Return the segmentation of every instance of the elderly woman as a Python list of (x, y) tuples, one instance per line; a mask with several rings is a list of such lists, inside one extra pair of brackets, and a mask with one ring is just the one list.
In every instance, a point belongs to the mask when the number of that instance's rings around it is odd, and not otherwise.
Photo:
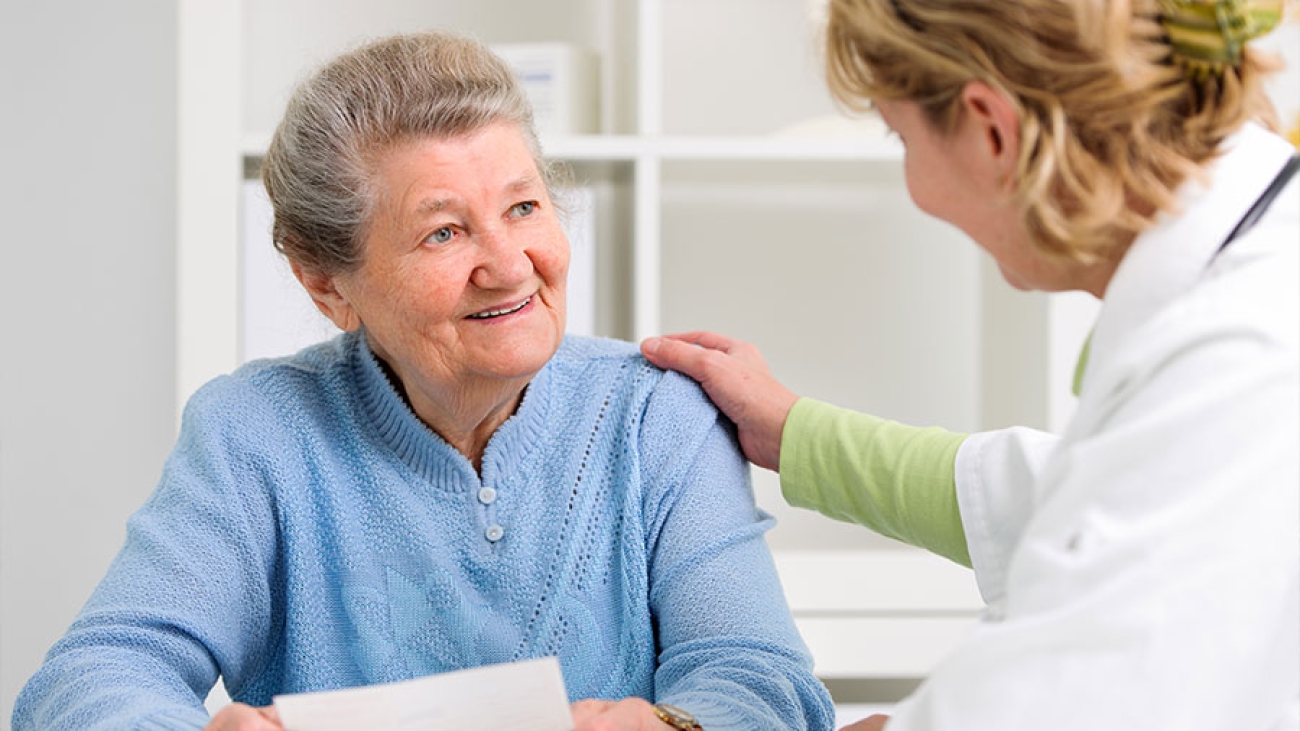
[[(1080, 397), (1073, 421), (1060, 437), (1018, 427), (969, 435), (917, 428), (799, 398), (775, 381), (752, 346), (703, 332), (644, 343), (654, 362), (693, 374), (738, 425), (741, 443), (755, 463), (778, 469), (788, 501), (867, 526), (971, 565), (989, 607), (981, 624), (895, 713), (888, 731), (1063, 729), (1295, 730), (1300, 727), (1300, 233), (1295, 150), (1266, 126), (1272, 109), (1260, 83), (1270, 64), (1247, 43), (1277, 22), (1280, 0), (1029, 0), (955, 3), (950, 0), (831, 0), (827, 48), (830, 87), (851, 106), (874, 106), (906, 147), (904, 170), (916, 206), (959, 227), (993, 258), (1012, 287), (1089, 292), (1103, 305), (1076, 379)], [(853, 725), (854, 731), (880, 728), (886, 719), (878, 716)]]
[(828, 729), (831, 704), (790, 618), (763, 536), (771, 521), (756, 510), (733, 434), (693, 382), (649, 366), (628, 343), (564, 337), (567, 250), (525, 100), (506, 66), (481, 45), (452, 35), (425, 34), (384, 39), (330, 62), (296, 92), (268, 151), (263, 176), (275, 208), (274, 239), (317, 305), (345, 334), (287, 359), (255, 362), (204, 386), (187, 405), (181, 434), (154, 495), (131, 520), (125, 546), (76, 621), (23, 691), (14, 714), (15, 729), (200, 728), (209, 722), (202, 701), (220, 674), (235, 703), (219, 712), (209, 728), (277, 728), (272, 695), (364, 685), (519, 659), (558, 655), (578, 728)]

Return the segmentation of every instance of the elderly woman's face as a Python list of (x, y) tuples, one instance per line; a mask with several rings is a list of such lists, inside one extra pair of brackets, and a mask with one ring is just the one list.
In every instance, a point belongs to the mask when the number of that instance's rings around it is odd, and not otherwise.
[(500, 122), (460, 138), (417, 140), (390, 148), (378, 161), (375, 179), (379, 195), (359, 269), (334, 278), (350, 318), (340, 324), (348, 330), (364, 324), (372, 348), (395, 372), (413, 399), (459, 388), (531, 378), (559, 348), (565, 325), (565, 286), (569, 255), (568, 244), (540, 173), (520, 131), (513, 125)]

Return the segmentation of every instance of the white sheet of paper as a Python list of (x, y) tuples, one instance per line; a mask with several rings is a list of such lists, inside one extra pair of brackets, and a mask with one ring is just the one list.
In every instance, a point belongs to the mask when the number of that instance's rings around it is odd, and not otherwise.
[(573, 726), (559, 663), (553, 656), (539, 659), (472, 668), (406, 681), (350, 689), (274, 696), (274, 704), (286, 731), (354, 731), (359, 728), (374, 731), (408, 731), (446, 729), (461, 731), (571, 731)]

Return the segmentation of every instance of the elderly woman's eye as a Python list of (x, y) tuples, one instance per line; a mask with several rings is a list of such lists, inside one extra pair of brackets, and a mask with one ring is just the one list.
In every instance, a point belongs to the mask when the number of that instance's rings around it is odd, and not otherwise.
[(442, 227), (433, 232), (426, 240), (430, 242), (440, 244), (449, 242), (453, 238), (454, 234), (453, 230), (449, 227)]
[(511, 215), (515, 217), (523, 217), (531, 215), (536, 209), (538, 205), (536, 201), (526, 201), (517, 204), (511, 208)]

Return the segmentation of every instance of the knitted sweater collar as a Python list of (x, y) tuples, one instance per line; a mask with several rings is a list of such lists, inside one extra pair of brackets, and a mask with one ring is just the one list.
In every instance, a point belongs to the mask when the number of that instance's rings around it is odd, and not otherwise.
[(481, 478), (475, 471), (472, 463), (420, 419), (390, 382), (383, 367), (366, 343), (363, 330), (344, 335), (347, 358), (346, 371), (356, 392), (362, 415), (370, 424), (378, 440), (423, 479), (442, 489), (462, 491), (477, 483), (491, 483), (518, 470), (547, 431), (552, 390), (554, 358), (531, 380), (514, 415), (501, 425), (491, 438), (483, 456)]

